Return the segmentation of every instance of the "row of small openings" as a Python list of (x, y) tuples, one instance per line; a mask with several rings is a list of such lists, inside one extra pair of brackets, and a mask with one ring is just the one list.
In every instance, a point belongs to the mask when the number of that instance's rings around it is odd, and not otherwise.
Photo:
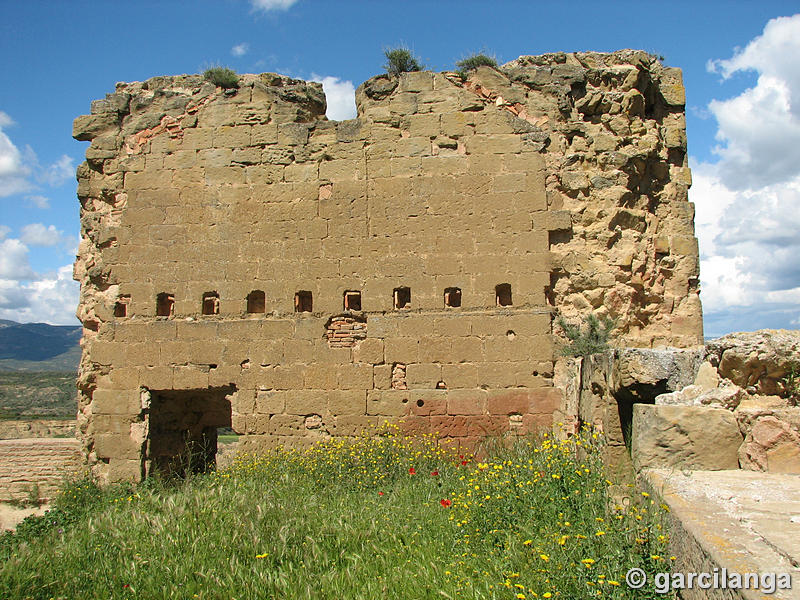
[[(411, 302), (411, 289), (407, 287), (401, 287), (393, 289), (393, 309), (401, 309), (410, 308)], [(295, 312), (313, 312), (313, 297), (311, 291), (300, 291), (295, 294)], [(354, 290), (344, 291), (343, 308), (347, 311), (362, 311), (361, 292)], [(449, 287), (444, 290), (443, 298), (445, 307), (457, 308), (462, 306), (462, 292), (460, 288), (454, 287)], [(512, 306), (511, 284), (498, 284), (495, 289), (497, 306)]]
[[(166, 293), (159, 293), (156, 298), (156, 315), (159, 316), (169, 317), (174, 315), (174, 294)], [(220, 299), (218, 292), (207, 292), (202, 295), (201, 311), (203, 315), (214, 315), (219, 314)], [(264, 313), (266, 305), (264, 292), (259, 290), (253, 290), (247, 297), (247, 313)], [(114, 317), (128, 317), (128, 307), (130, 303), (130, 295), (123, 295), (116, 301), (114, 312)]]
[[(247, 295), (247, 314), (266, 313), (265, 292), (258, 290), (254, 290)], [(174, 294), (166, 293), (159, 293), (156, 298), (156, 316), (172, 317), (174, 313)], [(201, 307), (203, 315), (215, 315), (219, 314), (220, 301), (218, 292), (207, 292), (203, 294)], [(313, 312), (313, 292), (304, 290), (296, 292), (294, 300), (294, 312)], [(411, 304), (411, 289), (407, 287), (398, 287), (393, 290), (393, 305), (395, 309), (402, 309), (409, 308)], [(343, 307), (346, 311), (362, 311), (361, 291), (349, 290), (344, 292)], [(449, 287), (444, 290), (443, 298), (445, 307), (457, 308), (462, 306), (462, 292), (460, 288), (454, 287)], [(511, 285), (506, 283), (497, 285), (495, 289), (497, 306), (512, 306)], [(129, 294), (119, 298), (115, 306), (114, 317), (128, 317)]]

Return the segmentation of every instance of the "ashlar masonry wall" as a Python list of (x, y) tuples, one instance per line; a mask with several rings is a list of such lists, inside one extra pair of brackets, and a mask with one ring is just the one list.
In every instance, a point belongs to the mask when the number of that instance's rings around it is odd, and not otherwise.
[(464, 82), (456, 74), (423, 72), (369, 79), (357, 90), (358, 119), (336, 123), (324, 119), (325, 103), (320, 85), (268, 74), (242, 76), (238, 90), (222, 90), (196, 76), (158, 77), (142, 83), (118, 84), (116, 92), (92, 104), (92, 114), (75, 120), (74, 137), (92, 142), (78, 171), (82, 239), (74, 275), (81, 283), (79, 317), (84, 325), (78, 422), (87, 457), (96, 474), (108, 479), (139, 478), (175, 459), (188, 442), (215, 448), (217, 427), (233, 426), (246, 448), (306, 444), (330, 435), (354, 435), (386, 420), (399, 421), (408, 432), (430, 432), (467, 446), (486, 434), (549, 428), (562, 411), (562, 393), (553, 387), (554, 346), (553, 315), (611, 314), (629, 344), (692, 346), (702, 341), (696, 241), (693, 236), (680, 75), (642, 52), (624, 51), (612, 54), (560, 54), (521, 58), (499, 69), (481, 68)]

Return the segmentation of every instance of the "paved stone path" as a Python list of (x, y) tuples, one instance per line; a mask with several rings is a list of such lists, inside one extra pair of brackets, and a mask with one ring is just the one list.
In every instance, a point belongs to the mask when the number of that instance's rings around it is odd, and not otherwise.
[(671, 541), (673, 554), (678, 557), (673, 572), (713, 572), (714, 568), (741, 573), (790, 573), (793, 590), (778, 590), (771, 596), (755, 590), (744, 590), (734, 593), (730, 590), (682, 590), (681, 597), (685, 599), (725, 598), (766, 599), (800, 599), (800, 475), (773, 474), (739, 470), (717, 471), (673, 471), (660, 469), (647, 471), (641, 475), (642, 485), (658, 495), (670, 508), (672, 519)]

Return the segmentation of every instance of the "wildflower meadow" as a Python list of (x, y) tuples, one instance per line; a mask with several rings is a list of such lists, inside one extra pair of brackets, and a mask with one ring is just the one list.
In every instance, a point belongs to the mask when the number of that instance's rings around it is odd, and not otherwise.
[(500, 598), (664, 598), (653, 590), (628, 590), (623, 577), (632, 566), (652, 574), (669, 571), (668, 534), (662, 527), (666, 508), (631, 488), (630, 498), (611, 499), (600, 456), (601, 435), (588, 429), (563, 440), (550, 437), (499, 442), (473, 457), (440, 446), (434, 437), (411, 438), (392, 426), (367, 437), (324, 440), (307, 450), (280, 450), (257, 456), (240, 455), (230, 468), (178, 481), (148, 480), (142, 484), (100, 488), (87, 481), (66, 485), (50, 513), (24, 522), (16, 533), (0, 536), (0, 598), (197, 598), (220, 599), (291, 598), (347, 599)]

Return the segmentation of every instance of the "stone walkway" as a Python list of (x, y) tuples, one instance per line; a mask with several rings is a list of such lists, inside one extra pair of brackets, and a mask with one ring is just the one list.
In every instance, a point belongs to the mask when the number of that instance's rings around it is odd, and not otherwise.
[(771, 596), (756, 590), (740, 590), (737, 594), (730, 590), (682, 590), (681, 597), (685, 599), (739, 598), (754, 599), (800, 599), (800, 475), (772, 474), (740, 470), (718, 471), (674, 471), (657, 469), (640, 474), (642, 486), (660, 497), (670, 508), (672, 520), (671, 537), (672, 551), (677, 558), (672, 572), (713, 572), (715, 568), (740, 573), (790, 573), (793, 590), (777, 590)]

